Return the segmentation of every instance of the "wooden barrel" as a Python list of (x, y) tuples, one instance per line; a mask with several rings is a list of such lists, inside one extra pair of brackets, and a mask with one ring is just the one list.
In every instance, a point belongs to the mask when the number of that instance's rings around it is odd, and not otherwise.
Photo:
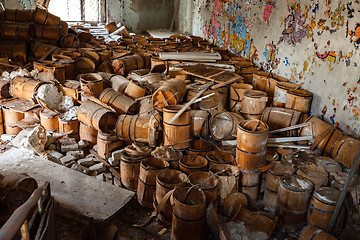
[(78, 48), (80, 43), (78, 37), (74, 34), (68, 34), (63, 36), (60, 42), (62, 48)]
[[(267, 107), (263, 112), (262, 116), (261, 117), (261, 121), (265, 122), (269, 127), (269, 130), (273, 130), (287, 127), (301, 123), (302, 115), (302, 113), (298, 111), (284, 108), (272, 107)], [(284, 134), (287, 136), (292, 136), (294, 133), (294, 131), (289, 131)]]
[(186, 92), (186, 88), (185, 81), (176, 79), (170, 79), (160, 86), (158, 90), (154, 93), (152, 97), (152, 101), (153, 107), (159, 111), (162, 111), (165, 106), (168, 105), (175, 105), (180, 103), (184, 96)]
[(3, 191), (7, 189), (14, 188), (24, 188), (32, 192), (37, 189), (38, 185), (36, 180), (33, 178), (25, 174), (10, 174), (12, 175), (8, 175), (3, 178), (0, 184), (1, 190)]
[(59, 132), (63, 134), (64, 134), (70, 138), (74, 138), (77, 141), (79, 141), (79, 121), (75, 119), (70, 119), (62, 118), (62, 116), (59, 116)]
[(61, 35), (61, 27), (59, 26), (41, 25), (35, 24), (31, 27), (33, 27), (33, 34), (36, 39), (57, 40), (56, 41), (60, 39)]
[(259, 193), (261, 181), (261, 172), (257, 172), (241, 170), (241, 179), (239, 183), (239, 190), (247, 196), (249, 203), (252, 203), (257, 201)]
[(86, 100), (88, 101), (83, 102), (78, 109), (77, 115), (79, 120), (80, 121), (87, 125), (92, 127), (99, 131), (106, 133), (111, 133), (115, 128), (117, 117), (116, 113), (115, 113), (104, 107), (90, 100)]
[(0, 55), (2, 56), (6, 56), (10, 59), (12, 59), (15, 63), (24, 64), (26, 63), (27, 57), (27, 46), (24, 42), (24, 44), (9, 45), (9, 44), (0, 45)]
[(276, 85), (274, 93), (273, 103), (273, 107), (285, 107), (287, 100), (287, 92), (292, 90), (296, 88), (298, 85), (294, 83), (286, 82), (278, 82)]
[(37, 102), (36, 99), (37, 90), (44, 82), (39, 81), (31, 78), (21, 77), (17, 77), (12, 80), (10, 87), (10, 91), (12, 96), (30, 101)]
[(187, 175), (193, 172), (201, 171), (205, 171), (209, 168), (207, 159), (206, 158), (199, 155), (186, 155), (181, 158), (179, 162), (179, 170), (180, 170), (187, 174)]
[(102, 92), (98, 97), (100, 101), (112, 107), (119, 114), (128, 114), (130, 115), (138, 113), (139, 109), (139, 102), (136, 102), (132, 99), (123, 94), (118, 92), (111, 88), (108, 88), (103, 91)]
[(218, 165), (214, 165), (208, 170), (218, 176), (218, 209), (222, 209), (224, 205), (225, 200), (233, 193), (237, 193), (238, 192), (239, 182), (239, 171), (236, 166), (235, 166), (228, 164), (216, 164)]
[(306, 215), (314, 185), (311, 181), (303, 177), (296, 175), (288, 175), (283, 177), (279, 180), (278, 203), (276, 211), (279, 217), (280, 223), (286, 231), (293, 231), (299, 228), (305, 224)]
[(110, 34), (117, 30), (119, 28), (117, 27), (115, 22), (111, 22), (104, 27)]
[(10, 93), (10, 82), (6, 80), (0, 80), (0, 98), (10, 98), (12, 97)]
[(207, 111), (203, 110), (191, 110), (190, 112), (191, 124), (190, 133), (192, 137), (197, 138), (204, 137), (208, 136), (209, 130), (209, 114)]
[(37, 7), (34, 12), (33, 15), (32, 21), (38, 24), (45, 25), (59, 25), (60, 19), (60, 18), (52, 14), (47, 11)]
[(7, 22), (0, 25), (0, 36), (2, 40), (17, 41), (27, 41), (29, 38), (29, 34), (30, 26), (28, 25), (20, 24), (16, 24), (8, 22)]
[(160, 132), (159, 131), (160, 126), (161, 122), (161, 117), (158, 115), (154, 115), (148, 114), (146, 115), (120, 115), (116, 123), (116, 133), (119, 138), (126, 141), (133, 142), (140, 142), (149, 144), (151, 146), (156, 146), (158, 141)]
[(94, 72), (94, 71), (96, 67), (95, 63), (90, 59), (85, 57), (79, 57), (76, 59), (75, 68), (78, 74), (90, 73)]
[(144, 63), (143, 59), (140, 55), (136, 54), (134, 55), (132, 55), (119, 58), (113, 60), (112, 63), (113, 69), (116, 74), (123, 75), (127, 74), (128, 72), (132, 70), (141, 69), (144, 67)]
[(79, 130), (79, 134), (80, 140), (86, 141), (87, 142), (89, 147), (90, 147), (94, 146), (97, 142), (98, 131), (96, 129), (81, 122), (80, 123)]
[(65, 65), (56, 63), (52, 63), (50, 64), (46, 64), (45, 63), (43, 72), (49, 72), (53, 73), (54, 76), (56, 80), (57, 80), (61, 83), (65, 81), (66, 77), (65, 74), (66, 70)]
[(4, 19), (2, 19), (8, 21), (23, 22), (30, 22), (34, 11), (30, 9), (26, 10), (14, 9), (5, 9), (5, 11), (3, 11), (4, 15)]
[[(333, 151), (333, 156), (335, 156), (336, 161), (343, 164), (344, 165), (349, 168), (352, 166), (354, 157), (355, 157), (357, 150), (360, 146), (360, 141), (355, 139), (348, 136), (344, 136), (341, 138), (335, 143)], [(356, 167), (356, 171), (360, 173), (360, 162)]]
[(218, 194), (218, 188), (217, 190), (218, 181), (216, 175), (210, 172), (205, 172), (202, 171), (198, 172), (194, 172), (189, 175), (190, 184), (200, 189), (205, 193), (206, 197), (206, 201), (207, 205), (216, 200), (217, 200)]
[(268, 130), (268, 126), (264, 123), (259, 120), (243, 120), (238, 126), (237, 140), (236, 155), (236, 160), (237, 164), (240, 169), (249, 170), (256, 170), (266, 165), (266, 158), (265, 160), (267, 146)]
[(309, 180), (310, 180), (314, 183), (314, 187), (317, 188), (321, 186), (328, 186), (328, 173), (324, 168), (320, 167), (317, 166), (313, 164), (308, 164), (310, 165), (299, 166), (299, 167), (296, 174), (304, 177)]
[(143, 159), (147, 157), (143, 155), (131, 155), (124, 151), (121, 153), (120, 168), (121, 182), (124, 187), (130, 190), (135, 191), (137, 190), (138, 183), (140, 171), (140, 164)]
[(174, 204), (173, 211), (172, 226), (171, 239), (178, 240), (182, 240), (186, 239), (191, 240), (197, 240), (206, 239), (206, 220), (205, 216), (206, 208), (206, 197), (203, 191), (196, 188), (182, 187), (180, 188), (176, 188), (173, 194)]
[(314, 226), (308, 225), (302, 230), (299, 236), (298, 240), (337, 240), (337, 238), (323, 230), (320, 229)]
[(57, 132), (59, 128), (59, 118), (58, 120), (59, 114), (56, 113), (46, 109), (42, 109), (40, 113), (40, 122), (43, 127), (48, 131), (55, 132)]
[(210, 119), (210, 127), (209, 125), (210, 132), (214, 139), (218, 141), (232, 140), (236, 139), (237, 133), (237, 127), (240, 121), (244, 120), (244, 119), (241, 115), (231, 112), (223, 112), (217, 114)]
[(337, 162), (333, 159), (329, 157), (321, 156), (316, 156), (315, 158), (314, 156), (315, 162), (315, 164), (320, 167), (323, 167), (327, 172), (331, 174), (331, 173), (336, 172), (341, 172), (342, 170), (342, 166)]
[(18, 121), (22, 120), (24, 117), (24, 113), (18, 111), (10, 108), (7, 108), (3, 107), (2, 110), (3, 111), (4, 127), (5, 133), (8, 134), (17, 135), (22, 129), (16, 125)]
[(154, 194), (156, 189), (156, 175), (161, 171), (165, 169), (169, 168), (169, 163), (164, 160), (151, 157), (149, 157), (142, 160), (140, 164), (140, 169), (138, 185), (137, 190), (137, 198), (140, 205), (144, 207), (152, 209), (154, 206), (153, 202), (154, 198)]
[(99, 97), (103, 90), (103, 81), (102, 77), (98, 74), (94, 73), (85, 73), (80, 76), (80, 84), (82, 92), (90, 96)]
[(279, 162), (275, 162), (275, 163), (272, 168), (269, 169), (266, 173), (265, 185), (264, 194), (264, 204), (267, 209), (274, 211), (276, 210), (278, 192), (279, 184), (279, 179), (284, 176), (295, 173), (295, 166), (292, 164), (285, 163)]
[(211, 116), (215, 116), (217, 114), (222, 112), (226, 109), (223, 103), (225, 102), (225, 99), (224, 99), (222, 94), (217, 91), (209, 90), (203, 93), (202, 96), (206, 96), (212, 94), (211, 96), (204, 99), (199, 103), (199, 108), (208, 112)]
[(209, 167), (220, 164), (227, 164), (234, 165), (235, 159), (234, 161), (234, 156), (230, 153), (222, 151), (211, 151), (206, 154), (206, 159), (207, 159), (209, 163)]
[[(158, 206), (157, 205), (163, 198), (167, 193), (175, 188), (183, 187), (186, 186), (189, 181), (188, 177), (183, 173), (180, 171), (173, 169), (166, 169), (159, 172), (156, 176), (156, 189), (155, 193), (154, 206)], [(170, 199), (168, 199), (164, 206), (164, 207), (160, 212), (158, 216), (158, 217), (161, 221), (170, 222), (171, 222), (172, 218), (173, 207), (170, 203)]]
[(275, 89), (276, 83), (277, 85), (277, 80), (273, 78), (273, 77), (272, 73), (271, 73), (260, 71), (257, 72), (253, 74), (253, 79), (252, 84), (254, 87), (254, 89), (262, 91), (267, 93), (269, 97), (270, 96), (274, 96)]
[(136, 98), (144, 97), (146, 92), (146, 89), (140, 86), (133, 81), (130, 81), (127, 86), (124, 93), (129, 97), (133, 99), (138, 99)]
[(117, 136), (113, 134), (104, 133), (100, 131), (99, 130), (97, 137), (97, 151), (101, 158), (108, 159), (111, 155), (112, 151), (114, 151), (120, 149), (124, 145), (123, 141), (119, 140)]
[(172, 118), (183, 106), (181, 105), (170, 105), (163, 108), (163, 121), (164, 143), (165, 146), (171, 145), (175, 149), (179, 150), (180, 149), (185, 149), (189, 147), (191, 138), (190, 133), (190, 123), (191, 125), (190, 116), (190, 107), (184, 112), (172, 123), (168, 123)]
[(255, 90), (246, 90), (244, 93), (244, 97), (242, 101), (241, 113), (250, 114), (257, 114), (261, 115), (266, 107), (266, 106), (268, 99), (266, 93), (261, 91)]
[[(312, 225), (318, 227), (323, 230), (327, 230), (329, 224), (336, 207), (337, 202), (341, 194), (340, 190), (335, 188), (327, 187), (320, 187), (315, 190), (312, 198), (310, 204), (307, 215), (307, 224)], [(336, 220), (333, 231), (336, 232), (341, 231), (344, 224), (345, 216), (345, 210), (344, 205), (341, 211)]]
[(122, 93), (124, 93), (125, 90), (130, 81), (126, 78), (122, 76), (118, 75), (112, 75), (109, 80), (110, 84), (111, 87), (116, 91)]
[(240, 113), (241, 109), (241, 103), (244, 97), (244, 95), (243, 95), (246, 90), (252, 90), (253, 88), (253, 86), (249, 84), (243, 83), (234, 83), (230, 85), (229, 105), (229, 111)]
[(70, 79), (68, 80), (75, 79), (75, 59), (74, 61), (71, 57), (63, 55), (53, 55), (52, 58), (55, 62), (56, 64), (60, 64), (65, 66), (65, 79)]
[(288, 91), (286, 97), (285, 109), (286, 108), (287, 108), (302, 112), (302, 113), (307, 114), (310, 112), (311, 104), (313, 96), (314, 95), (310, 92), (305, 90), (297, 89), (299, 90), (292, 91)]
[(198, 139), (194, 140), (193, 139), (190, 143), (190, 147), (186, 150), (187, 154), (192, 155), (200, 155), (205, 157), (208, 152), (212, 150), (213, 146), (210, 142), (204, 140)]

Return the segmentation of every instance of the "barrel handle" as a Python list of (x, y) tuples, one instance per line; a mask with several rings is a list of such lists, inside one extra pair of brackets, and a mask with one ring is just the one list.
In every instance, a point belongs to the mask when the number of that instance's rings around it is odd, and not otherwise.
[(175, 190), (176, 189), (174, 189), (170, 191), (166, 193), (166, 194), (161, 200), (158, 204), (157, 208), (155, 210), (157, 216), (163, 209), (165, 205), (165, 204), (170, 197), (171, 197)]

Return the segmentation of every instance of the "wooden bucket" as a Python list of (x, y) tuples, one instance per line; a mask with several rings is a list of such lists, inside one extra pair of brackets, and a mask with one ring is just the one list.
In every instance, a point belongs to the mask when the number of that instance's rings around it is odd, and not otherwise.
[(261, 232), (266, 234), (269, 240), (271, 236), (276, 227), (277, 222), (278, 218), (272, 214), (266, 213), (268, 212), (257, 211), (257, 212), (246, 209), (246, 206), (238, 205), (232, 212), (229, 218), (230, 221), (241, 222), (243, 222), (245, 227), (246, 227), (247, 231), (256, 233)]
[(33, 101), (34, 103), (38, 102), (36, 100), (37, 89), (45, 82), (38, 81), (31, 78), (21, 77), (16, 77), (11, 81), (10, 90), (12, 96), (30, 101)]
[(58, 114), (46, 109), (42, 109), (40, 113), (40, 122), (43, 127), (48, 131), (55, 132), (57, 132), (59, 128), (59, 114)]
[(136, 98), (144, 97), (146, 93), (146, 89), (141, 87), (133, 81), (130, 81), (127, 86), (124, 93), (129, 97), (133, 99), (138, 99)]
[(253, 81), (252, 83), (254, 87), (254, 89), (259, 90), (265, 92), (270, 96), (274, 96), (275, 88), (278, 81), (275, 79), (274, 79), (272, 74), (267, 72), (259, 71), (253, 74)]
[(160, 86), (158, 90), (154, 93), (152, 97), (152, 101), (153, 107), (159, 111), (162, 111), (165, 106), (170, 105), (175, 105), (180, 103), (184, 96), (186, 92), (186, 88), (185, 81), (176, 79), (170, 79)]
[(247, 171), (242, 170), (241, 173), (241, 179), (239, 185), (239, 190), (247, 196), (249, 204), (257, 201), (259, 193), (261, 181), (261, 172), (257, 172)]
[(115, 22), (111, 22), (104, 27), (110, 34), (117, 30), (119, 28), (117, 27)]
[(65, 65), (61, 64), (53, 63), (49, 64), (45, 64), (44, 67), (44, 72), (52, 72), (56, 80), (57, 80), (61, 83), (65, 81), (66, 77), (65, 74), (66, 70)]
[(246, 90), (252, 90), (253, 88), (253, 86), (249, 84), (243, 83), (234, 83), (230, 85), (229, 105), (229, 111), (240, 113), (241, 109), (241, 103), (244, 97), (244, 95), (243, 95)]
[(155, 189), (156, 191), (156, 175), (161, 171), (165, 169), (169, 168), (169, 163), (163, 160), (151, 157), (142, 160), (140, 166), (139, 180), (137, 190), (137, 198), (140, 205), (150, 209), (154, 208), (153, 204)]
[(143, 159), (147, 157), (146, 156), (140, 155), (137, 156), (128, 154), (127, 152), (123, 151), (121, 154), (120, 168), (121, 182), (124, 187), (132, 191), (136, 191), (137, 190), (140, 171), (140, 164)]
[(206, 203), (207, 205), (216, 200), (217, 200), (218, 195), (218, 191), (217, 187), (218, 183), (217, 177), (212, 173), (210, 172), (206, 172), (200, 171), (202, 172), (194, 172), (189, 175), (190, 184), (195, 187), (200, 189), (205, 193), (206, 197)]
[(300, 166), (297, 171), (297, 175), (299, 175), (305, 177), (306, 179), (311, 180), (314, 184), (315, 188), (317, 188), (321, 186), (328, 186), (328, 173), (324, 168), (311, 164), (308, 165)]
[(8, 134), (16, 135), (22, 130), (20, 127), (16, 126), (17, 122), (18, 122), (24, 118), (24, 113), (17, 111), (13, 109), (3, 107), (2, 109), (3, 113), (4, 125), (5, 133)]
[(206, 208), (206, 197), (203, 191), (195, 188), (183, 187), (179, 187), (181, 188), (176, 188), (173, 194), (174, 203), (173, 210), (172, 226), (171, 239), (178, 240), (182, 240), (189, 239), (197, 240), (206, 239), (206, 220), (205, 216)]
[(218, 165), (214, 165), (208, 170), (218, 176), (218, 197), (219, 195), (217, 206), (218, 204), (218, 209), (222, 209), (224, 205), (225, 200), (233, 193), (237, 193), (238, 192), (239, 180), (239, 171), (236, 166), (235, 166), (228, 164), (216, 164)]
[(10, 82), (5, 80), (0, 80), (0, 98), (10, 98), (12, 97), (10, 93)]
[(60, 42), (62, 48), (78, 48), (80, 43), (78, 37), (74, 34), (67, 34), (63, 36)]
[(41, 25), (35, 24), (33, 26), (33, 33), (35, 38), (38, 39), (54, 40), (56, 41), (60, 39), (61, 34), (61, 30), (60, 26)]
[(148, 115), (120, 115), (117, 121), (116, 126), (116, 133), (119, 138), (126, 141), (133, 142), (140, 142), (149, 144), (151, 146), (156, 146), (159, 138), (159, 130), (161, 122), (161, 118), (159, 115), (153, 116), (155, 115), (146, 114)]
[(225, 111), (226, 108), (223, 103), (225, 101), (223, 97), (219, 92), (211, 90), (210, 90), (203, 92), (202, 96), (206, 96), (210, 94), (214, 94), (212, 96), (208, 97), (200, 102), (199, 104), (199, 108), (208, 112), (211, 116), (215, 116), (215, 115), (224, 111)]
[(230, 153), (222, 151), (211, 151), (206, 154), (206, 159), (208, 160), (210, 169), (213, 165), (223, 164), (227, 164), (234, 165), (235, 159), (234, 161), (234, 156)]
[(97, 140), (98, 132), (96, 129), (81, 122), (80, 123), (79, 130), (79, 134), (80, 140), (86, 141), (87, 142), (89, 147), (91, 147), (97, 144)]
[(285, 107), (287, 100), (287, 92), (292, 90), (296, 88), (298, 85), (294, 83), (286, 82), (278, 82), (276, 85), (274, 93), (273, 103), (273, 107)]
[[(335, 152), (335, 158), (338, 162), (343, 164), (344, 165), (349, 168), (352, 166), (354, 157), (355, 157), (357, 150), (360, 146), (360, 141), (352, 138), (348, 136), (343, 137), (345, 138), (339, 139), (339, 147), (335, 146), (333, 151)], [(356, 171), (360, 173), (360, 161), (356, 167)]]
[(98, 97), (100, 101), (112, 107), (119, 114), (129, 114), (129, 115), (138, 113), (139, 109), (139, 102), (136, 102), (132, 99), (128, 97), (123, 94), (118, 92), (111, 88), (108, 88), (103, 91), (102, 92)]
[(124, 93), (125, 90), (130, 81), (126, 78), (122, 76), (118, 75), (114, 75), (109, 79), (111, 87), (116, 91), (119, 92)]
[(184, 112), (172, 123), (168, 123), (172, 118), (183, 106), (181, 105), (170, 105), (163, 108), (163, 121), (164, 143), (165, 146), (171, 145), (175, 149), (179, 150), (188, 148), (190, 145), (191, 136), (190, 135), (190, 127), (191, 123), (190, 118), (190, 107)]
[(208, 162), (206, 158), (199, 155), (185, 155), (187, 156), (183, 156), (179, 161), (179, 170), (180, 170), (188, 175), (191, 173), (199, 171), (207, 171), (209, 167), (208, 164)]
[(209, 114), (207, 111), (203, 110), (192, 110), (190, 111), (191, 125), (190, 132), (191, 136), (195, 138), (199, 138), (201, 137), (203, 138), (208, 136), (209, 132), (209, 122), (208, 117), (209, 119)]
[(292, 91), (288, 91), (286, 97), (285, 109), (286, 108), (287, 108), (302, 112), (302, 113), (307, 114), (310, 112), (311, 104), (313, 96), (311, 92), (299, 89), (298, 90)]
[(337, 162), (333, 159), (329, 157), (321, 156), (316, 156), (315, 158), (314, 156), (315, 162), (315, 164), (320, 167), (323, 167), (327, 172), (331, 174), (331, 173), (336, 172), (341, 172), (342, 170), (342, 166)]
[(94, 73), (85, 73), (87, 74), (82, 74), (80, 77), (80, 84), (82, 92), (90, 96), (99, 97), (103, 90), (103, 81), (102, 77), (98, 74)]
[(334, 236), (328, 233), (327, 232), (316, 227), (315, 226), (307, 225), (301, 232), (299, 236), (298, 240), (338, 240)]
[[(323, 230), (327, 230), (329, 224), (336, 207), (337, 202), (341, 194), (340, 190), (335, 188), (327, 187), (320, 187), (315, 190), (311, 201), (308, 209), (307, 218), (307, 224), (315, 226)], [(345, 209), (342, 205), (342, 210), (338, 216), (335, 223), (334, 227), (332, 231), (335, 232), (341, 231), (344, 224), (345, 218)]]
[(74, 138), (77, 141), (79, 141), (79, 125), (80, 125), (78, 120), (73, 120), (75, 119), (70, 120), (63, 118), (62, 118), (60, 114), (59, 119), (59, 132), (63, 134), (64, 134), (70, 138)]
[(1, 39), (4, 40), (15, 41), (19, 40), (26, 41), (29, 39), (29, 33), (30, 27), (29, 25), (21, 24), (15, 24), (11, 22), (6, 22), (2, 24), (0, 24), (1, 33), (0, 31)]
[[(156, 206), (163, 198), (167, 193), (175, 188), (183, 187), (186, 186), (189, 181), (188, 177), (183, 173), (180, 171), (173, 169), (166, 169), (159, 172), (156, 176), (156, 189), (155, 193), (154, 206)], [(170, 222), (171, 222), (172, 217), (173, 207), (170, 203), (170, 199), (168, 199), (164, 207), (160, 212), (158, 216), (159, 219), (163, 221)]]
[(218, 141), (232, 140), (236, 139), (237, 133), (237, 127), (240, 121), (244, 120), (244, 119), (241, 115), (231, 112), (223, 112), (217, 114), (211, 118), (210, 123), (210, 132), (214, 139)]
[(190, 143), (190, 147), (186, 150), (187, 154), (192, 155), (200, 155), (205, 157), (208, 152), (212, 150), (213, 146), (210, 142), (203, 140), (199, 139), (195, 139), (197, 140), (192, 140)]
[(87, 100), (80, 105), (78, 109), (77, 115), (79, 120), (80, 121), (87, 125), (92, 127), (99, 131), (106, 133), (109, 133), (115, 129), (115, 127), (117, 119), (117, 115), (113, 112), (106, 108), (90, 100)]
[(243, 95), (244, 95), (241, 106), (241, 112), (247, 114), (262, 114), (266, 106), (268, 99), (266, 93), (261, 91), (255, 90), (246, 90)]
[(95, 63), (90, 59), (85, 57), (79, 57), (76, 59), (75, 68), (78, 74), (82, 74), (89, 73), (95, 72), (94, 71), (96, 67)]
[(105, 133), (99, 131), (97, 137), (97, 151), (101, 158), (108, 159), (111, 155), (112, 151), (120, 149), (124, 145), (123, 141), (120, 141), (117, 136), (113, 134), (109, 134)]
[(34, 12), (33, 15), (32, 21), (38, 24), (45, 25), (59, 25), (60, 21), (60, 18), (48, 12), (47, 11), (37, 7)]
[(26, 63), (27, 55), (27, 46), (24, 42), (24, 44), (10, 45), (6, 44), (0, 45), (0, 55), (2, 56), (6, 56), (10, 59), (12, 59), (15, 63), (17, 62), (20, 64), (24, 64)]
[[(267, 107), (263, 112), (262, 116), (261, 117), (261, 121), (265, 122), (269, 127), (269, 130), (273, 130), (287, 127), (301, 123), (302, 115), (302, 113), (298, 111), (284, 108), (272, 107)], [(294, 131), (289, 131), (284, 134), (287, 136), (292, 136), (294, 133)]]
[(10, 174), (12, 175), (8, 175), (3, 178), (0, 184), (1, 188), (2, 191), (12, 188), (24, 188), (32, 192), (37, 189), (38, 185), (36, 180), (33, 178), (25, 174)]
[(123, 75), (127, 74), (128, 72), (132, 70), (141, 69), (144, 67), (144, 63), (143, 59), (140, 55), (136, 54), (134, 55), (132, 55), (119, 58), (113, 60), (112, 63), (113, 69), (116, 74)]
[(65, 79), (70, 79), (68, 80), (75, 79), (75, 59), (74, 61), (71, 57), (63, 55), (54, 55), (52, 56), (53, 62), (54, 60), (56, 64), (60, 64), (65, 66)]
[(293, 231), (304, 225), (306, 218), (306, 214), (313, 189), (314, 185), (311, 181), (297, 175), (288, 175), (283, 177), (279, 180), (278, 203), (276, 211), (279, 217), (280, 223), (286, 231)]
[(265, 209), (271, 211), (271, 212), (275, 212), (277, 205), (278, 192), (275, 192), (267, 188), (267, 187), (265, 184), (264, 191), (263, 201), (264, 203)]
[(102, 62), (110, 60), (110, 59), (112, 55), (112, 51), (110, 50), (103, 50), (96, 53), (98, 54), (100, 58), (100, 62), (102, 63)]

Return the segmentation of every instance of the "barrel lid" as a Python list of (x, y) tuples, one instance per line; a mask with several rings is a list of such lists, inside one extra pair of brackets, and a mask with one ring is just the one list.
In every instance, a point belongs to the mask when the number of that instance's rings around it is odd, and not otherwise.
[(276, 175), (282, 175), (293, 174), (295, 172), (295, 168), (294, 164), (289, 163), (285, 162), (276, 162), (272, 168), (270, 169), (269, 170), (270, 173)]
[(299, 89), (294, 91), (289, 91), (289, 93), (297, 96), (306, 97), (311, 97), (314, 95), (310, 92), (305, 90)]
[(329, 157), (321, 156), (317, 156), (316, 158), (315, 156), (316, 165), (323, 167), (329, 172), (337, 171), (341, 172), (342, 170), (342, 168), (340, 164), (333, 159)]
[(281, 185), (287, 189), (293, 190), (294, 191), (303, 192), (310, 191), (314, 186), (314, 184), (309, 180), (303, 177), (298, 175), (293, 174), (291, 175), (287, 175), (281, 178), (279, 182)]
[(241, 121), (238, 125), (238, 128), (242, 131), (255, 134), (260, 134), (265, 132), (268, 131), (269, 128), (267, 124), (261, 121), (256, 119), (251, 119), (253, 120), (245, 120)]
[(288, 82), (280, 82), (276, 83), (276, 86), (282, 89), (289, 90), (291, 90), (297, 87), (298, 85), (294, 83)]
[(341, 194), (341, 191), (335, 188), (331, 187), (319, 187), (319, 188), (315, 190), (314, 195), (315, 198), (322, 202), (328, 203), (331, 204), (336, 204)]
[(244, 93), (244, 97), (245, 96), (253, 98), (259, 98), (266, 97), (267, 95), (266, 93), (262, 91), (249, 89), (250, 90), (246, 90)]

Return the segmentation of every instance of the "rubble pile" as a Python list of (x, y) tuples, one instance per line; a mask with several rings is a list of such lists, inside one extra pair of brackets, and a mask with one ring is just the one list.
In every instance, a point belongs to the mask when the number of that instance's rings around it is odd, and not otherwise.
[[(39, 55), (37, 50), (31, 52), (35, 60), (28, 62), (27, 70), (21, 68), (9, 73), (3, 72), (1, 84), (9, 87), (1, 90), (1, 112), (4, 120), (0, 128), (4, 139), (12, 139), (11, 135), (18, 135), (13, 141), (14, 146), (30, 149), (49, 160), (115, 185), (137, 192), (138, 201), (142, 206), (156, 210), (159, 221), (173, 226), (172, 239), (205, 239), (206, 222), (212, 233), (228, 235), (235, 239), (234, 235), (246, 235), (251, 239), (265, 239), (271, 237), (277, 225), (280, 232), (297, 233), (307, 225), (315, 226), (315, 234), (327, 229), (360, 143), (329, 124), (313, 116), (309, 116), (312, 98), (312, 94), (284, 78), (261, 70), (250, 61), (211, 44), (201, 37), (177, 35), (164, 39), (128, 34), (125, 27), (117, 29), (106, 27), (119, 34), (118, 39), (95, 37), (78, 26), (71, 28), (57, 44), (56, 48)], [(349, 188), (348, 195), (332, 231), (333, 235), (339, 235), (345, 226), (355, 232), (360, 225), (359, 216), (359, 179), (356, 174)], [(305, 239), (311, 239), (302, 234), (313, 234), (309, 226), (300, 234)], [(215, 221), (222, 228), (214, 230), (210, 223)], [(227, 224), (222, 224), (223, 218), (227, 219)], [(358, 164), (355, 171), (360, 172)]]

